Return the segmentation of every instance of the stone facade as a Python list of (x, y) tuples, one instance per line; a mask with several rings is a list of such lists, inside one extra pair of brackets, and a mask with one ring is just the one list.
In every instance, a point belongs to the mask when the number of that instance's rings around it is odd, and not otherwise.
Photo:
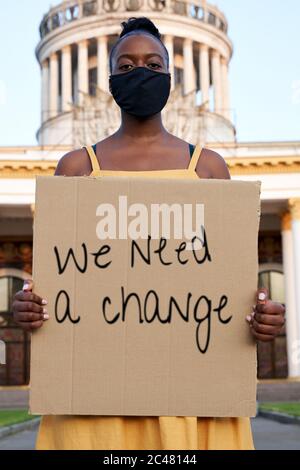
[(198, 140), (202, 143), (212, 140), (229, 141), (235, 140), (235, 130), (231, 121), (228, 70), (233, 47), (227, 33), (227, 21), (224, 15), (215, 7), (201, 0), (105, 0), (86, 1), (75, 0), (63, 2), (45, 15), (40, 26), (41, 40), (37, 47), (36, 52), (41, 68), (42, 84), (42, 123), (37, 135), (40, 145), (65, 144), (77, 146), (93, 143), (96, 138), (101, 139), (117, 130), (119, 119), (119, 110), (108, 90), (109, 67), (108, 62), (109, 53), (121, 29), (120, 23), (131, 16), (149, 16), (155, 23), (161, 32), (163, 41), (169, 53), (172, 82), (170, 98), (163, 112), (165, 125), (168, 130), (184, 139), (192, 141)]

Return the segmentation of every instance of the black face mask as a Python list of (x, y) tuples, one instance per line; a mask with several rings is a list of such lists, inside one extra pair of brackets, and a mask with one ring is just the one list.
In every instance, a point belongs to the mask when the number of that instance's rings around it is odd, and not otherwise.
[(139, 117), (147, 117), (155, 114), (161, 111), (167, 102), (170, 92), (171, 77), (170, 73), (164, 73), (151, 70), (145, 67), (137, 67), (124, 73), (110, 75), (109, 80), (111, 92), (116, 102), (123, 110), (132, 115)]

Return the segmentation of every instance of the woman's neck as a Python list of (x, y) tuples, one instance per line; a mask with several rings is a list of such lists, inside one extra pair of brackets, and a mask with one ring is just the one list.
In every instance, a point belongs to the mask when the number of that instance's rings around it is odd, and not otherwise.
[(155, 115), (146, 119), (137, 118), (121, 111), (122, 116), (121, 125), (115, 135), (115, 136), (123, 140), (124, 142), (140, 144), (149, 144), (157, 142), (163, 140), (169, 134), (163, 125), (161, 116), (161, 112)]

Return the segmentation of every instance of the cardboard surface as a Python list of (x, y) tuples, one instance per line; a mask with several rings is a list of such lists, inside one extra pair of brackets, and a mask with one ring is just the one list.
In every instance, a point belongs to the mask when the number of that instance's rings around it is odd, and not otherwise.
[[(32, 336), (30, 409), (33, 414), (65, 414), (165, 416), (254, 416), (256, 412), (256, 346), (244, 317), (252, 311), (256, 291), (258, 266), (257, 245), (260, 211), (260, 183), (218, 180), (161, 180), (126, 177), (37, 177), (34, 236), (33, 272), (34, 292), (48, 300), (49, 321)], [(149, 211), (156, 204), (201, 204), (204, 208), (204, 232), (199, 236), (203, 245), (201, 250), (182, 249), (182, 240), (171, 235), (164, 246), (160, 239), (143, 240), (121, 239), (99, 239), (104, 230), (114, 231), (112, 224), (103, 227), (103, 213), (99, 206), (105, 202), (116, 208), (116, 220), (123, 231), (119, 236), (124, 237), (124, 224), (141, 231), (141, 219), (137, 220), (136, 203), (142, 203)], [(126, 218), (124, 199), (121, 207), (119, 195), (126, 196), (130, 215)], [(174, 218), (170, 228), (178, 228), (179, 220)], [(74, 255), (66, 256), (71, 248)]]

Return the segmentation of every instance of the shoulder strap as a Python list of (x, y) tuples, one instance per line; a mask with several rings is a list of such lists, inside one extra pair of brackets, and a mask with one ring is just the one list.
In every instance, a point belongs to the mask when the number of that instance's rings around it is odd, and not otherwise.
[(191, 158), (190, 163), (188, 169), (190, 171), (195, 171), (197, 164), (201, 154), (202, 148), (199, 143), (195, 147), (193, 154)]
[(101, 170), (100, 165), (93, 147), (91, 146), (86, 146), (82, 147), (85, 148), (90, 158), (93, 172), (95, 171), (99, 171)]

